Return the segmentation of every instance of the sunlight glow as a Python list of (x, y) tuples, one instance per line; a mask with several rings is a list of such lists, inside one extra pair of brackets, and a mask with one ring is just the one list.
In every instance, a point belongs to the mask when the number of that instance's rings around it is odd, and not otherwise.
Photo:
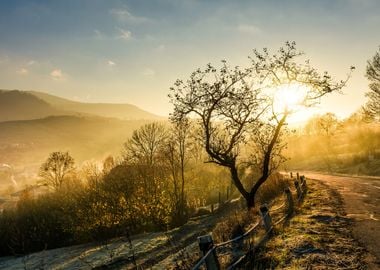
[(304, 108), (304, 102), (306, 97), (309, 90), (307, 86), (300, 84), (287, 84), (285, 85), (281, 85), (274, 89), (274, 108), (275, 112), (281, 113), (286, 111), (295, 112), (299, 110)]
[(286, 111), (290, 112), (287, 122), (292, 125), (296, 125), (304, 123), (311, 117), (318, 112), (318, 108), (311, 108), (304, 105), (307, 94), (310, 90), (308, 86), (300, 84), (292, 83), (294, 84), (287, 84), (281, 85), (273, 89), (273, 101), (274, 99), (273, 108), (275, 113), (278, 114), (284, 113)]

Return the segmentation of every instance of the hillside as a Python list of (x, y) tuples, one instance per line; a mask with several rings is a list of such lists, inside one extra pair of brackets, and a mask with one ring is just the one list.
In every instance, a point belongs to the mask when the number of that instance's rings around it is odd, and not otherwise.
[(134, 120), (128, 121), (108, 118), (96, 117), (72, 116), (51, 116), (43, 119), (4, 122), (0, 123), (0, 163), (12, 164), (13, 166), (22, 165), (22, 166), (31, 165), (38, 166), (47, 157), (50, 152), (60, 150), (65, 151), (69, 151), (78, 162), (89, 159), (101, 159), (108, 154), (119, 154), (121, 150), (123, 142), (127, 140), (133, 131), (148, 121)]
[(143, 110), (133, 105), (129, 104), (94, 103), (87, 103), (77, 102), (41, 92), (33, 91), (7, 90), (0, 90), (0, 122), (9, 121), (38, 119), (56, 115), (87, 115), (118, 118), (124, 120), (142, 120), (163, 119), (163, 117), (158, 116)]
[(136, 106), (129, 104), (122, 104), (100, 103), (85, 103), (73, 101), (52, 95), (45, 93), (34, 91), (29, 91), (27, 92), (37, 97), (51, 105), (56, 109), (71, 112), (75, 112), (83, 114), (88, 114), (101, 116), (106, 117), (112, 117), (126, 120), (147, 119), (161, 119), (163, 118), (148, 112), (141, 109)]
[(0, 90), (0, 122), (5, 121), (25, 120), (30, 119), (35, 119), (45, 117), (51, 115), (57, 115), (64, 113), (45, 101), (29, 93), (16, 90), (8, 91), (4, 90)]

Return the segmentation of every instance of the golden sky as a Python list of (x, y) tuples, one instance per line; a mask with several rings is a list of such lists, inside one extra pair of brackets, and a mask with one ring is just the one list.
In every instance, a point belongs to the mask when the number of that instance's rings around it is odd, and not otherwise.
[(167, 96), (170, 87), (177, 78), (186, 79), (192, 71), (209, 63), (217, 63), (224, 58), (232, 65), (247, 65), (252, 49), (266, 47), (275, 50), (287, 40), (296, 41), (299, 49), (305, 52), (313, 65), (322, 71), (327, 70), (339, 79), (343, 79), (352, 65), (357, 68), (343, 95), (334, 94), (327, 98), (311, 113), (334, 112), (341, 117), (347, 116), (359, 108), (365, 101), (364, 92), (368, 90), (365, 74), (366, 61), (372, 57), (380, 44), (379, 26), (380, 22), (380, 0), (332, 0), (310, 1), (285, 0), (248, 1), (154, 0), (150, 1), (94, 0), (39, 1), (35, 0), (0, 1), (0, 89), (37, 90), (76, 100), (93, 102), (131, 103), (156, 114), (167, 115), (171, 110)]

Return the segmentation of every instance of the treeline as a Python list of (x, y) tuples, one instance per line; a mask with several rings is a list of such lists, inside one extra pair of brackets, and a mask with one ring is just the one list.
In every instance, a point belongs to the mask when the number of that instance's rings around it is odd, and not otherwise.
[(66, 152), (53, 152), (41, 166), (39, 185), (48, 186), (50, 191), (38, 197), (33, 196), (33, 191), (24, 191), (15, 209), (4, 210), (0, 217), (0, 251), (2, 255), (23, 254), (40, 250), (93, 241), (101, 241), (112, 237), (129, 235), (149, 231), (164, 230), (184, 224), (200, 205), (218, 201), (220, 191), (224, 199), (230, 185), (229, 176), (223, 169), (211, 164), (205, 164), (205, 154), (194, 138), (196, 133), (189, 124), (171, 127), (157, 122), (145, 125), (134, 132), (131, 138), (124, 145), (121, 158), (108, 157), (102, 164), (88, 163), (79, 169), (75, 168), (74, 159)]
[(300, 169), (319, 170), (333, 172), (352, 174), (373, 175), (380, 175), (380, 123), (375, 119), (369, 118), (365, 111), (359, 111), (346, 119), (340, 120), (332, 113), (327, 113), (310, 119), (307, 124), (296, 133), (288, 137), (288, 148), (285, 154), (291, 159), (284, 165), (289, 169)]

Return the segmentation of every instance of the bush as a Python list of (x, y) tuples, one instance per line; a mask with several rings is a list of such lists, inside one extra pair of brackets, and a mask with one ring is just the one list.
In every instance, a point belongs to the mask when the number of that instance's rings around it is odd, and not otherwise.
[(223, 242), (229, 240), (234, 237), (236, 237), (236, 232), (241, 230), (245, 231), (250, 228), (254, 222), (257, 218), (258, 214), (257, 208), (253, 208), (247, 212), (246, 208), (237, 210), (234, 214), (229, 216), (223, 221), (217, 224), (212, 233), (215, 243)]
[(257, 201), (259, 205), (261, 204), (268, 203), (274, 199), (276, 197), (282, 194), (287, 187), (289, 187), (289, 182), (279, 173), (275, 173), (270, 176), (267, 180), (260, 188), (257, 195)]

